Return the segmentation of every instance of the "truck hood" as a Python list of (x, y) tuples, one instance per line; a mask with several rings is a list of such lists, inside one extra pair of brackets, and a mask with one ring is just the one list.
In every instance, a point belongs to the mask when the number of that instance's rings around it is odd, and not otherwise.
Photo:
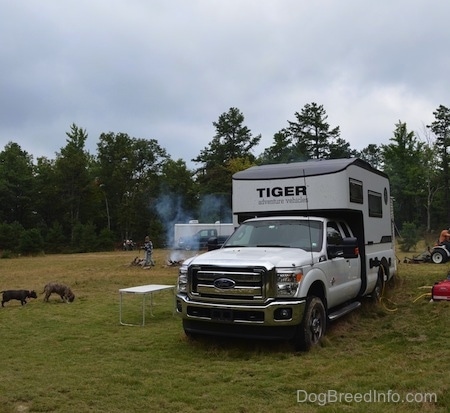
[(260, 247), (256, 248), (250, 247), (239, 247), (233, 248), (229, 247), (215, 250), (193, 257), (185, 261), (185, 265), (204, 265), (233, 266), (243, 266), (247, 267), (252, 266), (259, 267), (263, 266), (269, 269), (276, 267), (293, 267), (302, 265), (311, 264), (312, 260), (312, 256), (310, 252), (297, 248)]

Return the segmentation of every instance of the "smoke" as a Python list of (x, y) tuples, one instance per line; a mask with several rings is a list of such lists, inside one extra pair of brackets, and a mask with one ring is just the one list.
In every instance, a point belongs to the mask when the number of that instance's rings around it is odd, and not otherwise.
[(199, 214), (201, 222), (209, 223), (213, 223), (219, 221), (222, 223), (232, 223), (232, 212), (231, 208), (228, 194), (221, 195), (213, 194), (203, 195), (200, 202)]
[(173, 262), (178, 262), (183, 261), (188, 258), (186, 251), (178, 250), (171, 250), (169, 260)]
[(155, 205), (156, 211), (164, 227), (166, 238), (166, 244), (169, 248), (173, 248), (175, 243), (174, 236), (174, 225), (178, 223), (188, 223), (190, 220), (195, 219), (202, 223), (213, 223), (217, 221), (224, 223), (232, 223), (232, 213), (229, 200), (229, 195), (205, 195), (200, 200), (197, 216), (193, 216), (192, 211), (186, 211), (183, 207), (183, 196), (172, 193), (166, 192), (156, 200)]
[(174, 244), (174, 224), (184, 222), (189, 220), (189, 213), (185, 211), (182, 206), (182, 197), (171, 193), (166, 193), (157, 199), (155, 207), (156, 207), (156, 211), (164, 227), (166, 238), (166, 245), (172, 248)]

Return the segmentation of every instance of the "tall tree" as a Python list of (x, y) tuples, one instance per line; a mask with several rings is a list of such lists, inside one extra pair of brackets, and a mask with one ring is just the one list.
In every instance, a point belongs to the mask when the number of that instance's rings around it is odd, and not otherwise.
[(292, 145), (292, 141), (291, 137), (289, 133), (285, 128), (276, 133), (273, 138), (273, 145), (265, 149), (262, 154), (258, 158), (258, 163), (263, 164), (268, 164), (287, 163), (293, 160), (294, 157)]
[(450, 157), (448, 148), (450, 147), (450, 109), (442, 105), (440, 105), (433, 113), (435, 119), (431, 124), (426, 126), (436, 135), (436, 145), (441, 163), (442, 173), (444, 185), (444, 195), (447, 214), (446, 218), (447, 224), (450, 223), (450, 210), (449, 206), (450, 196), (450, 191), (449, 184), (450, 180), (449, 173), (449, 167)]
[(327, 122), (328, 116), (323, 106), (313, 102), (304, 106), (300, 112), (295, 112), (296, 121), (288, 121), (289, 125), (287, 130), (292, 138), (293, 148), (297, 154), (306, 158), (329, 158), (331, 154), (331, 150), (330, 145), (334, 139), (339, 138), (340, 132), (339, 126), (330, 129), (330, 125)]
[(296, 121), (288, 121), (288, 127), (283, 129), (274, 135), (274, 143), (259, 156), (258, 162), (263, 164), (302, 161), (313, 158), (347, 158), (355, 156), (358, 153), (350, 148), (350, 144), (340, 137), (340, 131), (338, 126), (330, 130), (330, 126), (326, 121), (328, 117), (322, 105), (320, 106), (313, 102), (304, 106), (300, 112), (295, 113)]
[(346, 141), (340, 137), (334, 137), (329, 143), (329, 151), (328, 158), (333, 159), (348, 158), (357, 156), (357, 151), (350, 148), (350, 143)]
[(57, 178), (57, 174), (55, 166), (55, 160), (50, 160), (45, 157), (38, 157), (35, 169), (35, 180), (34, 178), (36, 193), (36, 210), (39, 217), (41, 218), (43, 226), (46, 232), (50, 230), (51, 227), (58, 227), (65, 236), (69, 236), (69, 233), (64, 234), (62, 222), (64, 224), (66, 216), (64, 213), (65, 211), (62, 204), (62, 189), (60, 189), (60, 179)]
[(245, 119), (243, 114), (239, 109), (232, 107), (229, 111), (220, 115), (218, 121), (213, 123), (216, 133), (209, 145), (202, 150), (198, 156), (192, 162), (203, 163), (206, 169), (210, 167), (214, 166), (218, 163), (223, 163), (236, 158), (247, 158), (254, 159), (254, 155), (250, 152), (260, 141), (262, 135), (253, 136), (249, 128), (243, 124)]
[(32, 156), (25, 151), (16, 143), (11, 142), (6, 145), (4, 149), (0, 154), (0, 221), (8, 223), (17, 222), (21, 224), (27, 229), (36, 224), (33, 211), (34, 200), (33, 171), (33, 167)]
[(369, 145), (361, 150), (356, 156), (366, 161), (373, 167), (377, 169), (382, 169), (382, 158), (381, 149), (378, 145), (374, 144), (369, 144)]
[(235, 159), (247, 159), (251, 162), (255, 161), (255, 156), (251, 152), (261, 139), (261, 135), (253, 136), (249, 128), (244, 125), (244, 116), (239, 109), (232, 107), (229, 111), (220, 115), (218, 121), (212, 123), (216, 129), (216, 133), (209, 145), (200, 151), (200, 155), (191, 161), (203, 164), (197, 172), (197, 178), (200, 192), (204, 194), (220, 194), (231, 198), (231, 173), (227, 168), (227, 163)]
[(154, 205), (158, 198), (160, 189), (160, 177), (164, 164), (169, 158), (165, 150), (153, 139), (133, 138), (124, 133), (111, 133), (101, 134), (98, 145), (96, 173), (98, 186), (102, 188), (108, 201), (112, 229), (124, 239), (135, 238), (143, 239), (157, 217)]
[(83, 221), (87, 222), (88, 216), (81, 217), (81, 211), (85, 208), (90, 209), (88, 195), (90, 188), (91, 178), (89, 172), (90, 155), (85, 149), (85, 144), (88, 136), (86, 131), (74, 124), (70, 126), (71, 131), (67, 133), (66, 146), (62, 148), (56, 158), (55, 165), (56, 178), (61, 197), (61, 203), (66, 213), (65, 222), (69, 223), (71, 236), (71, 241), (73, 238), (75, 225)]
[[(425, 131), (426, 141), (423, 147), (423, 164), (425, 173), (424, 178), (426, 183), (425, 188), (426, 202), (425, 206), (426, 212), (426, 231), (431, 232), (432, 228), (432, 208), (434, 205), (436, 196), (441, 190), (443, 186), (442, 182), (439, 178), (438, 151), (435, 142), (427, 131)], [(436, 224), (439, 224), (446, 217), (441, 214), (433, 214), (437, 217)], [(440, 210), (447, 211), (447, 207)]]
[(423, 143), (419, 141), (413, 132), (408, 131), (406, 123), (397, 122), (390, 144), (382, 146), (382, 151), (384, 163), (384, 171), (390, 176), (391, 190), (391, 194), (395, 199), (394, 207), (396, 222), (412, 222), (416, 224), (420, 224), (422, 217), (424, 201), (423, 197), (425, 185), (423, 163)]

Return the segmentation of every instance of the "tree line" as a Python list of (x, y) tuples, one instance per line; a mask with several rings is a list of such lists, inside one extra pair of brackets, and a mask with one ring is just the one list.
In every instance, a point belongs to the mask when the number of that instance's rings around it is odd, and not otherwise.
[(328, 116), (323, 106), (313, 102), (304, 106), (287, 125), (274, 134), (272, 144), (257, 155), (253, 154), (261, 139), (261, 135), (255, 136), (245, 124), (244, 114), (237, 108), (232, 107), (214, 122), (215, 134), (205, 148), (192, 160), (198, 167), (190, 170), (183, 159), (173, 160), (157, 140), (131, 137), (125, 133), (101, 133), (95, 155), (85, 149), (87, 131), (73, 123), (66, 135), (66, 144), (54, 158), (40, 157), (35, 159), (15, 142), (9, 142), (0, 153), (0, 248), (2, 255), (99, 251), (120, 248), (125, 240), (141, 241), (149, 234), (156, 247), (172, 246), (173, 224), (195, 218), (201, 222), (231, 222), (231, 178), (234, 173), (254, 165), (300, 161), (310, 159), (360, 157), (389, 175), (394, 203), (395, 224), (398, 230), (431, 232), (450, 225), (449, 184), (450, 109), (441, 105), (433, 112), (434, 120), (421, 134), (408, 130), (406, 123), (398, 121), (387, 144), (370, 144), (361, 151), (354, 150), (340, 135), (340, 126), (331, 127), (327, 122)]

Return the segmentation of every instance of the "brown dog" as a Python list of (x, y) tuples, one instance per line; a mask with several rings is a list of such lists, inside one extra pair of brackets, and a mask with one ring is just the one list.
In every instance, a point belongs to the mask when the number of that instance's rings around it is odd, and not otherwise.
[(49, 298), (52, 293), (54, 293), (60, 296), (63, 301), (68, 302), (73, 302), (75, 298), (75, 296), (69, 286), (57, 283), (48, 283), (44, 288), (44, 292), (42, 293), (45, 293), (44, 301), (48, 301)]
[(22, 306), (27, 303), (26, 299), (29, 298), (37, 298), (37, 293), (33, 290), (6, 290), (0, 292), (3, 293), (2, 303), (2, 307), (4, 307), (4, 303), (9, 301), (13, 299), (18, 300), (20, 301)]

